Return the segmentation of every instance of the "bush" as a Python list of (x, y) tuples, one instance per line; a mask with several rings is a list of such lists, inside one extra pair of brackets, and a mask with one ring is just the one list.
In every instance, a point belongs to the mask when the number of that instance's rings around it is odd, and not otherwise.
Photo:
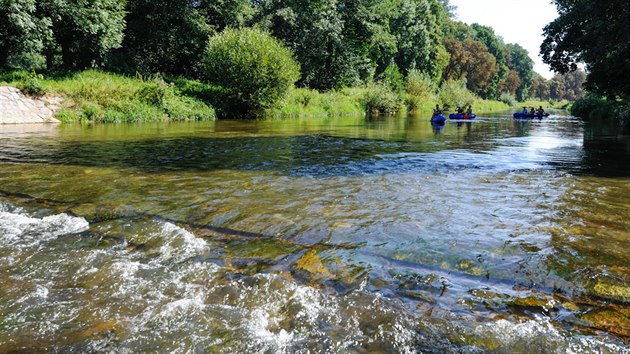
[(458, 106), (463, 107), (474, 104), (476, 96), (466, 88), (466, 82), (462, 80), (447, 80), (441, 86), (438, 98), (443, 107), (448, 108), (453, 108)]
[(210, 38), (203, 62), (203, 77), (210, 83), (224, 88), (223, 96), (220, 100), (223, 105), (221, 115), (231, 115), (247, 117), (263, 113), (264, 109), (271, 107), (282, 98), (300, 76), (299, 65), (292, 57), (292, 52), (267, 32), (254, 28), (244, 28), (240, 29), (228, 29)]
[(361, 102), (366, 111), (370, 112), (372, 114), (393, 114), (398, 112), (402, 109), (402, 105), (397, 94), (393, 92), (388, 85), (381, 83), (375, 83), (368, 85), (366, 91), (363, 96)]
[[(65, 109), (57, 113), (57, 117), (63, 121), (116, 122), (143, 122), (167, 120), (206, 120), (215, 118), (215, 111), (201, 100), (186, 96), (176, 85), (164, 82), (161, 77), (149, 78), (138, 77), (134, 78), (113, 74), (89, 70), (62, 77), (57, 80), (47, 80), (47, 86), (54, 92), (67, 98)], [(187, 80), (181, 79), (183, 85)]]
[(101, 121), (104, 116), (106, 111), (99, 105), (95, 103), (91, 102), (84, 102), (81, 106), (82, 113), (81, 118), (82, 120), (93, 121)]
[(66, 108), (64, 108), (60, 110), (55, 114), (56, 118), (62, 122), (67, 123), (78, 121), (79, 121), (80, 117), (76, 114), (77, 113)]
[(407, 103), (410, 110), (414, 111), (425, 105), (426, 102), (434, 100), (435, 91), (435, 85), (429, 75), (421, 73), (418, 69), (411, 69), (408, 74), (405, 85), (407, 97)]
[(401, 74), (397, 65), (392, 62), (388, 66), (383, 73), (379, 75), (380, 81), (389, 86), (392, 91), (399, 95), (403, 94), (405, 86), (404, 76)]
[(46, 91), (44, 87), (41, 82), (43, 75), (34, 73), (36, 72), (26, 73), (23, 77), (21, 77), (19, 82), (17, 86), (22, 92), (28, 95), (35, 96), (40, 96), (44, 95)]
[(153, 82), (148, 84), (139, 90), (136, 94), (139, 99), (143, 102), (156, 107), (162, 108), (164, 104), (164, 100), (165, 92), (164, 83), (157, 82)]
[(203, 102), (190, 97), (169, 95), (164, 102), (164, 108), (167, 114), (174, 120), (182, 120), (186, 121), (197, 120), (213, 120), (216, 118), (216, 114), (214, 110)]
[(365, 113), (361, 103), (363, 97), (366, 90), (365, 88), (356, 87), (352, 88), (345, 88), (340, 91), (331, 90), (324, 92), (320, 92), (316, 90), (304, 88), (294, 88), (290, 89), (285, 99), (281, 101), (271, 109), (267, 110), (266, 115), (274, 117), (325, 117), (351, 115), (357, 115)]
[(44, 56), (36, 53), (25, 52), (23, 53), (16, 53), (9, 56), (8, 61), (8, 67), (15, 68), (21, 68), (31, 70), (42, 70), (46, 69), (46, 60)]
[(110, 107), (110, 108), (98, 121), (105, 123), (119, 123), (123, 122), (128, 123), (134, 123), (166, 120), (168, 117), (165, 112), (161, 109), (145, 102), (134, 100), (127, 101), (121, 101)]
[(516, 106), (518, 102), (516, 100), (510, 93), (504, 92), (499, 96), (498, 101), (499, 101), (504, 103), (511, 107), (512, 107)]
[(598, 97), (594, 95), (588, 95), (574, 102), (570, 109), (570, 113), (575, 116), (588, 120), (600, 120), (612, 118), (614, 115), (614, 104), (606, 99)]

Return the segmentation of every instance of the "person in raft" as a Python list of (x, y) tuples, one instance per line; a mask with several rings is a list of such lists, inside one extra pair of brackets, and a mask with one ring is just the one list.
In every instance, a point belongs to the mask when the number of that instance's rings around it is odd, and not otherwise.
[(536, 112), (533, 106), (532, 106), (529, 113), (533, 115), (533, 114), (537, 113)]
[(457, 112), (458, 114), (462, 114), (464, 113), (464, 109), (460, 106), (457, 107)]
[(438, 104), (436, 104), (436, 106), (433, 112), (433, 115), (436, 116), (442, 114), (442, 110), (440, 109)]
[(543, 115), (545, 112), (543, 108), (541, 107), (543, 106), (539, 106), (539, 107), (536, 112), (539, 115)]
[(472, 115), (472, 109), (471, 105), (469, 105), (466, 111), (466, 115), (468, 115), (468, 116)]
[(524, 106), (521, 112), (521, 113), (526, 114), (527, 112), (527, 107)]

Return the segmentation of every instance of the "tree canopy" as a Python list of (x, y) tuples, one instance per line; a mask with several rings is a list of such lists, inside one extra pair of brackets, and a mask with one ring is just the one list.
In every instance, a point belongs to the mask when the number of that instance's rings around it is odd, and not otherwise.
[[(519, 84), (514, 93), (517, 99), (522, 100), (526, 99), (529, 94), (529, 88), (532, 82), (534, 72), (533, 69), (534, 61), (529, 56), (527, 50), (517, 44), (506, 44), (505, 48), (506, 62), (507, 67), (510, 69), (510, 73), (515, 72), (518, 74)], [(511, 77), (508, 73), (508, 79)]]
[(540, 51), (544, 62), (550, 65), (552, 69), (559, 73), (565, 73), (576, 70), (581, 62), (585, 63), (588, 74), (586, 85), (588, 89), (601, 94), (614, 97), (629, 98), (630, 94), (630, 31), (627, 27), (630, 23), (630, 8), (625, 0), (606, 0), (598, 1), (576, 0), (554, 0), (559, 14), (558, 18), (546, 26), (544, 30), (545, 38)]
[[(0, 67), (67, 69), (73, 70), (92, 67), (130, 74), (180, 76), (208, 82), (216, 78), (208, 76), (208, 38), (235, 29), (256, 28), (270, 34), (292, 53), (300, 68), (296, 85), (322, 91), (370, 84), (378, 81), (395, 91), (402, 91), (410, 73), (431, 81), (431, 86), (437, 88), (450, 79), (483, 98), (496, 99), (509, 95), (523, 101), (535, 90), (538, 95), (565, 96), (558, 83), (535, 79), (532, 60), (526, 50), (517, 44), (507, 44), (489, 27), (477, 24), (469, 25), (455, 20), (455, 7), (448, 0), (94, 0), (0, 0)], [(562, 72), (569, 71), (577, 60), (587, 60), (590, 86), (607, 90), (616, 73), (628, 73), (628, 40), (615, 46), (600, 44), (594, 51), (609, 53), (593, 61), (585, 43), (570, 41), (597, 37), (582, 37), (572, 23), (577, 19), (588, 21), (586, 28), (611, 38), (627, 38), (627, 31), (621, 26), (628, 10), (613, 12), (611, 6), (620, 4), (620, 0), (609, 0), (597, 14), (614, 16), (610, 28), (603, 28), (595, 19), (565, 0), (557, 0), (563, 17), (547, 27), (547, 60)], [(625, 78), (606, 93), (619, 95), (628, 91)]]

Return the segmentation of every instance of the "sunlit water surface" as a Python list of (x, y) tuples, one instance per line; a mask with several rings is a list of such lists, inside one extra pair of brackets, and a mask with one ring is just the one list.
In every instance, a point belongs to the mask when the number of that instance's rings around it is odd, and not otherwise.
[(432, 126), (425, 117), (342, 118), (155, 124), (132, 126), (0, 126), (0, 351), (117, 352), (468, 352), (630, 352), (630, 140), (611, 127), (594, 127), (560, 113), (543, 120), (514, 120), (507, 115), (481, 116), (476, 121)]

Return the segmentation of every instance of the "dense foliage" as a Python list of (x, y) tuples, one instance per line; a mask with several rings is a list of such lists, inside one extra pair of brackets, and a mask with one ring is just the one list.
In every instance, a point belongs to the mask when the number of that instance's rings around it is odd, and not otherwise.
[(550, 100), (561, 101), (563, 100), (574, 101), (583, 97), (584, 93), (584, 88), (583, 86), (586, 79), (586, 73), (582, 70), (576, 70), (576, 71), (563, 74), (557, 74), (552, 79), (548, 80), (537, 74), (534, 75), (529, 89), (531, 98), (537, 98), (541, 100)]
[(34, 57), (42, 53), (45, 44), (52, 36), (50, 30), (51, 22), (49, 18), (37, 18), (36, 13), (37, 9), (36, 4), (36, 0), (2, 0), (0, 3), (0, 66), (14, 65), (18, 67), (22, 64), (24, 58), (31, 58), (30, 62), (37, 61)]
[(128, 13), (126, 17), (127, 23), (123, 45), (121, 49), (115, 52), (112, 65), (121, 71), (131, 73), (139, 72), (145, 74), (158, 72), (174, 74), (189, 74), (194, 72), (205, 48), (207, 38), (214, 33), (213, 29), (206, 21), (195, 1), (147, 0), (129, 0), (127, 8)]
[[(123, 33), (125, 26), (125, 11), (126, 1), (114, 0), (3, 0), (0, 10), (0, 39), (0, 66), (6, 66), (20, 60), (15, 60), (25, 55), (45, 57), (48, 68), (55, 66), (66, 68), (83, 68), (103, 65), (106, 57), (112, 49), (119, 47), (123, 39)], [(30, 62), (19, 64), (28, 65), (37, 62), (36, 58), (31, 58)]]
[(441, 69), (439, 58), (443, 58), (444, 51), (439, 40), (440, 25), (437, 20), (437, 13), (442, 9), (430, 0), (395, 0), (385, 1), (363, 0), (319, 0), (311, 1), (289, 0), (262, 0), (260, 6), (256, 21), (270, 30), (273, 35), (283, 40), (295, 53), (302, 67), (300, 85), (323, 90), (361, 84), (379, 76), (393, 61), (403, 74), (413, 68), (419, 68), (436, 76)]
[(554, 0), (560, 16), (545, 27), (544, 32), (546, 37), (541, 47), (541, 53), (544, 61), (559, 73), (565, 73), (576, 70), (580, 62), (585, 63), (588, 73), (586, 84), (587, 88), (602, 95), (626, 99), (630, 98), (630, 14), (630, 8), (626, 0), (603, 0), (599, 1), (577, 0)]
[(242, 29), (228, 29), (210, 38), (203, 60), (203, 78), (210, 83), (223, 88), (223, 95), (217, 105), (227, 105), (223, 109), (223, 114), (246, 116), (250, 113), (255, 113), (271, 106), (286, 94), (289, 88), (299, 78), (299, 64), (293, 59), (291, 51), (276, 39), (266, 32), (255, 28), (244, 28)]
[[(529, 53), (518, 44), (506, 44), (491, 28), (477, 24), (469, 25), (454, 20), (456, 8), (446, 0), (141, 0), (0, 0), (0, 68), (20, 68), (51, 71), (96, 68), (132, 75), (178, 77), (199, 82), (193, 85), (186, 84), (185, 92), (211, 103), (219, 110), (246, 116), (283, 105), (282, 98), (294, 81), (296, 87), (324, 92), (349, 88), (361, 90), (365, 102), (382, 102), (369, 106), (391, 111), (404, 101), (411, 110), (423, 106), (422, 100), (435, 100), (438, 96), (454, 104), (466, 104), (446, 97), (449, 93), (469, 102), (472, 96), (509, 102), (535, 97), (554, 100), (579, 98), (582, 94), (580, 77), (545, 80), (535, 74)], [(562, 31), (570, 27), (570, 20), (548, 26), (550, 57), (555, 64), (571, 49)], [(246, 40), (227, 42), (227, 38), (237, 34), (254, 38), (265, 33), (265, 41), (251, 43)], [(596, 80), (597, 66), (593, 66), (590, 81), (592, 87), (604, 86)], [(566, 11), (560, 14), (572, 15), (578, 11), (558, 0)], [(613, 64), (610, 69), (628, 68), (626, 59)], [(614, 24), (605, 34), (616, 31), (623, 37), (622, 28)], [(584, 54), (567, 54), (568, 58), (585, 59)], [(627, 52), (627, 41), (617, 48)], [(218, 56), (221, 51), (240, 54)], [(616, 94), (626, 86), (620, 86), (612, 91)], [(257, 58), (275, 58), (263, 62)]]
[[(509, 69), (508, 75), (506, 79), (506, 85), (509, 87), (507, 91), (514, 95), (519, 100), (523, 100), (529, 97), (529, 89), (533, 79), (534, 73), (533, 69), (534, 61), (529, 56), (529, 54), (526, 49), (517, 44), (506, 44), (505, 48), (506, 60), (506, 64)], [(515, 87), (514, 91), (511, 90)]]

